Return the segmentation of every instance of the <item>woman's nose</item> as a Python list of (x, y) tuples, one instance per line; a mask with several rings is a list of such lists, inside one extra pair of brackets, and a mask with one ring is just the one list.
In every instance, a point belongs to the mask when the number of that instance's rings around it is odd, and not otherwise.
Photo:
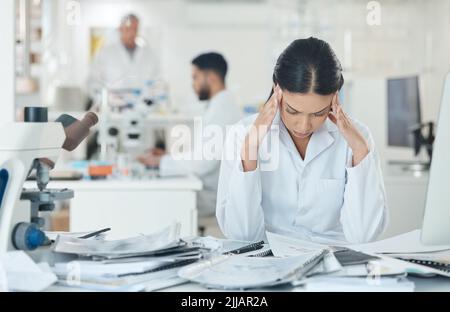
[(297, 121), (297, 128), (296, 126), (297, 131), (304, 133), (308, 132), (311, 128), (311, 123), (310, 118), (306, 116), (301, 116)]

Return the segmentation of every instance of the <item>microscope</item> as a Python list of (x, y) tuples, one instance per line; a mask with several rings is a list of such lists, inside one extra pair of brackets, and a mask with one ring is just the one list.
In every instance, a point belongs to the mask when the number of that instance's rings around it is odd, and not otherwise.
[[(73, 151), (86, 137), (89, 133), (89, 129), (99, 121), (95, 113), (89, 112), (80, 120), (66, 114), (61, 115), (53, 122), (48, 122), (47, 107), (25, 107), (25, 122), (0, 123), (0, 254), (13, 250), (19, 250), (32, 251), (41, 246), (48, 244), (49, 240), (43, 231), (44, 219), (39, 216), (39, 212), (53, 210), (55, 206), (55, 201), (71, 199), (74, 195), (73, 191), (68, 189), (46, 189), (49, 181), (49, 171), (54, 168), (56, 162), (62, 150)], [(36, 173), (37, 189), (24, 189), (23, 184), (34, 169)]]

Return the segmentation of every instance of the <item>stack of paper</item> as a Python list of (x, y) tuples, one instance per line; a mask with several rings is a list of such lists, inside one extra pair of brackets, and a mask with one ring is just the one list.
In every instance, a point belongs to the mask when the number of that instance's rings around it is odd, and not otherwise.
[(86, 239), (73, 237), (66, 235), (60, 235), (57, 237), (54, 249), (55, 252), (75, 254), (82, 256), (93, 256), (101, 258), (122, 258), (126, 257), (148, 255), (163, 250), (171, 248), (175, 248), (180, 246), (179, 231), (180, 224), (174, 224), (154, 234), (140, 236), (117, 240), (110, 240)]
[(76, 261), (57, 263), (52, 267), (53, 271), (58, 277), (61, 284), (92, 289), (125, 291), (152, 290), (185, 282), (177, 274), (178, 269), (186, 265), (191, 264), (205, 257), (211, 250), (204, 241), (198, 240), (186, 241), (179, 238), (179, 224), (174, 224), (157, 233), (118, 240), (88, 239), (83, 239), (65, 235), (58, 236), (54, 247), (54, 252), (77, 255), (79, 257)]

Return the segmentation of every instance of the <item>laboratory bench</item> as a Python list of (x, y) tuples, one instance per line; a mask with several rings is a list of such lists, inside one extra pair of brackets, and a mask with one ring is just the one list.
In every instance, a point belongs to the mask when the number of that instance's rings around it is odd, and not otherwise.
[[(198, 222), (197, 217), (197, 204), (196, 193), (202, 189), (202, 181), (194, 176), (162, 178), (158, 177), (138, 180), (128, 179), (119, 180), (115, 179), (99, 180), (55, 181), (50, 181), (47, 188), (53, 189), (67, 188), (74, 190), (74, 198), (70, 199), (69, 206), (70, 231), (75, 232), (91, 231), (102, 228), (111, 228), (110, 238), (120, 238), (155, 232), (176, 221), (181, 223), (181, 236), (188, 236), (197, 235)], [(26, 181), (24, 188), (36, 188), (35, 181)]]

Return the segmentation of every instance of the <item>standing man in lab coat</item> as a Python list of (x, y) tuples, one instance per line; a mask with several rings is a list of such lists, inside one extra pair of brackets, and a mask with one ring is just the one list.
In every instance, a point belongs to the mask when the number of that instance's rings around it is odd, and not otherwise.
[[(193, 88), (200, 101), (207, 101), (207, 107), (201, 118), (203, 128), (210, 126), (219, 126), (225, 134), (225, 126), (236, 123), (241, 117), (241, 112), (231, 92), (226, 89), (225, 79), (227, 72), (227, 62), (221, 54), (212, 52), (199, 55), (192, 60), (192, 80)], [(216, 159), (206, 159), (200, 160), (196, 159), (184, 160), (182, 156), (176, 158), (159, 149), (153, 149), (148, 153), (139, 157), (140, 161), (148, 166), (159, 167), (161, 176), (174, 175), (195, 174), (203, 181), (203, 190), (198, 193), (198, 211), (200, 217), (214, 216), (215, 208), (217, 187), (220, 164), (220, 156)], [(221, 154), (221, 144), (215, 152)], [(197, 144), (201, 144), (204, 142), (194, 142), (194, 150)]]
[(118, 31), (119, 33), (119, 42), (110, 44), (101, 49), (91, 65), (88, 81), (88, 89), (91, 96), (93, 95), (104, 87), (111, 89), (129, 89), (142, 88), (145, 84), (147, 80), (155, 79), (158, 74), (158, 62), (154, 53), (145, 41), (138, 37), (139, 25), (139, 20), (137, 16), (133, 14), (128, 14), (122, 18)]

